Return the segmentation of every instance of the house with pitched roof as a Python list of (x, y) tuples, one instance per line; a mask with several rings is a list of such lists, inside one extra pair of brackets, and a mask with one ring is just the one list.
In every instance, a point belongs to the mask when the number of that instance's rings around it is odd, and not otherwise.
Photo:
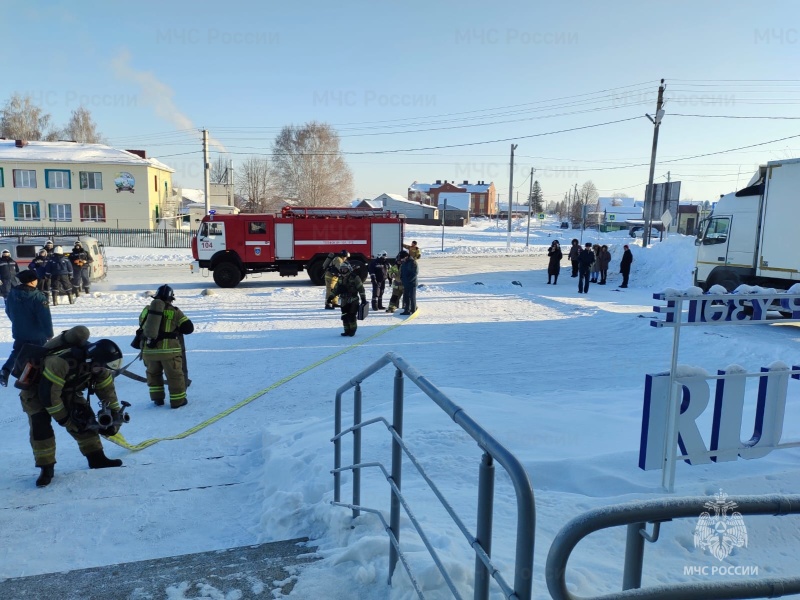
[(407, 200), (438, 207), (443, 206), (443, 201), (439, 199), (440, 194), (461, 194), (466, 193), (470, 194), (469, 214), (487, 216), (495, 215), (498, 209), (497, 202), (497, 193), (493, 182), (478, 181), (474, 183), (465, 180), (460, 184), (456, 184), (455, 181), (438, 180), (433, 184), (414, 182), (408, 187)]

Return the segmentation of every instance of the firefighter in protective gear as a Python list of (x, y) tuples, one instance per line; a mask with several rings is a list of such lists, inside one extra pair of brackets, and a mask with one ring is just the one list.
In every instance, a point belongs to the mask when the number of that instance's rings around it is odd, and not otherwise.
[(180, 309), (173, 305), (174, 293), (170, 285), (162, 285), (158, 289), (150, 305), (143, 310), (139, 318), (139, 325), (143, 332), (142, 339), (142, 357), (146, 367), (146, 373), (150, 399), (158, 406), (164, 405), (166, 396), (164, 382), (165, 375), (169, 392), (170, 406), (174, 409), (184, 406), (188, 403), (186, 392), (187, 382), (185, 367), (185, 350), (182, 336), (190, 334), (194, 331), (193, 323)]
[(367, 304), (365, 292), (362, 280), (353, 270), (352, 266), (348, 263), (343, 263), (340, 268), (340, 277), (336, 285), (328, 298), (328, 302), (334, 296), (339, 296), (344, 330), (341, 336), (354, 336), (357, 329), (357, 316), (359, 305), (359, 297), (362, 304)]
[[(115, 435), (123, 421), (123, 409), (117, 398), (111, 369), (117, 367), (123, 356), (116, 343), (103, 339), (93, 343), (88, 342), (90, 333), (87, 327), (77, 326), (54, 337), (44, 347), (54, 350), (44, 358), (38, 382), (20, 393), (22, 408), (29, 418), (30, 439), (36, 466), (42, 470), (36, 482), (37, 487), (44, 487), (52, 481), (56, 459), (56, 442), (51, 420), (64, 427), (76, 441), (81, 452), (87, 459), (90, 469), (96, 469), (121, 466), (123, 461), (105, 456), (99, 435)], [(88, 398), (82, 394), (86, 389), (96, 394), (102, 405), (111, 411), (114, 424), (104, 429), (99, 427)]]
[(421, 255), (421, 251), (418, 246), (417, 241), (412, 241), (411, 245), (403, 244), (402, 245), (407, 251), (410, 257), (414, 259), (415, 261), (420, 259)]
[(333, 257), (328, 264), (325, 274), (326, 292), (326, 309), (333, 309), (339, 306), (338, 297), (332, 293), (339, 279), (340, 269), (350, 256), (349, 252), (345, 249)]
[(394, 313), (398, 308), (404, 291), (402, 281), (400, 277), (400, 266), (396, 261), (390, 265), (388, 272), (388, 280), (391, 286), (392, 293), (386, 313)]

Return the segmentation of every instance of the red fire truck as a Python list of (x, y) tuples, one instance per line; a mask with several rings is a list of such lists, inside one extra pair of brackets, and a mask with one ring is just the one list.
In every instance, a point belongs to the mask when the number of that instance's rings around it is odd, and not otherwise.
[(323, 263), (329, 252), (337, 253), (346, 249), (350, 254), (349, 261), (363, 278), (367, 277), (366, 268), (370, 257), (386, 251), (391, 258), (402, 249), (404, 218), (394, 212), (365, 208), (315, 208), (285, 207), (280, 214), (213, 214), (205, 216), (192, 243), (193, 256), (200, 269), (207, 269), (212, 272), (215, 283), (222, 288), (233, 288), (249, 274), (267, 272), (277, 272), (282, 276), (295, 276), (305, 268), (313, 284), (324, 285)]

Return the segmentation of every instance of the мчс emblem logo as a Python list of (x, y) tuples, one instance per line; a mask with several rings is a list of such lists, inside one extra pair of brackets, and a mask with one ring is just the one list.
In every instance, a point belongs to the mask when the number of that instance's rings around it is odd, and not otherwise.
[(738, 512), (733, 512), (738, 506), (735, 502), (727, 500), (728, 496), (721, 489), (713, 501), (708, 501), (703, 505), (710, 511), (701, 513), (694, 531), (694, 543), (695, 547), (707, 550), (720, 561), (724, 560), (734, 548), (747, 547), (748, 537), (742, 514)]

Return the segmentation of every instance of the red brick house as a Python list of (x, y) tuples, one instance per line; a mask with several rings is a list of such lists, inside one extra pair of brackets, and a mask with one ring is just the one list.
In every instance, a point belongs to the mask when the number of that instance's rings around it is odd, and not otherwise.
[(427, 184), (415, 182), (408, 187), (408, 200), (414, 201), (433, 206), (439, 206), (439, 194), (444, 192), (457, 193), (470, 193), (470, 215), (480, 215), (491, 216), (497, 214), (497, 198), (496, 189), (493, 182), (486, 184), (483, 180), (472, 184), (465, 180), (459, 185), (453, 181), (437, 180), (435, 184)]

